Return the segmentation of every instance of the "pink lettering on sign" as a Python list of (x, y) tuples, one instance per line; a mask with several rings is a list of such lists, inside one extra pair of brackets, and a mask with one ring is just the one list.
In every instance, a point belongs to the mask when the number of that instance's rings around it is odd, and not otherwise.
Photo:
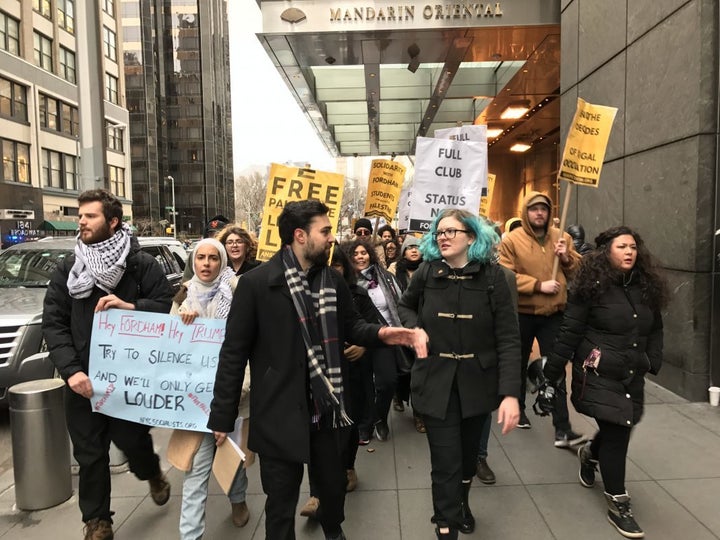
[(192, 331), (191, 342), (193, 343), (198, 342), (222, 344), (225, 336), (225, 328), (210, 328), (202, 324), (195, 324)]
[(150, 322), (136, 319), (133, 315), (122, 315), (120, 319), (120, 324), (119, 335), (149, 338), (158, 338), (162, 337), (165, 331), (165, 322)]
[(115, 388), (114, 384), (110, 383), (106, 389), (105, 393), (101, 399), (96, 402), (95, 407), (95, 411), (99, 411), (112, 393), (114, 392)]
[(209, 416), (209, 411), (210, 413), (208, 406), (199, 399), (198, 396), (192, 393), (188, 393), (188, 397), (190, 398), (191, 402), (199, 408), (208, 416)]

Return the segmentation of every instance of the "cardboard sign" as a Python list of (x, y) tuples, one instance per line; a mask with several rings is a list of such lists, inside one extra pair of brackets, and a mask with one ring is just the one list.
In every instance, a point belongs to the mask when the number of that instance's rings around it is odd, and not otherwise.
[(164, 427), (206, 432), (220, 348), (225, 336), (225, 319), (197, 319), (188, 326), (176, 316), (148, 312), (111, 309), (94, 314), (90, 349), (89, 375), (94, 392), (91, 402), (93, 411), (154, 427)]
[(480, 211), (480, 215), (485, 217), (489, 217), (488, 213), (491, 205), (496, 176), (495, 174), (489, 173), (487, 183), (487, 188), (483, 190), (483, 195), (481, 196)]
[(447, 208), (465, 209), (474, 214), (478, 212), (483, 184), (487, 181), (487, 144), (477, 141), (460, 141), (418, 137), (416, 148), (416, 171), (410, 200), (410, 217), (409, 230), (424, 233), (428, 231), (433, 220), (441, 211)]
[(397, 162), (384, 159), (377, 159), (372, 161), (365, 206), (364, 216), (382, 218), (388, 223), (392, 222), (396, 214), (406, 170), (405, 166)]
[(456, 127), (439, 129), (435, 130), (434, 134), (435, 138), (456, 140), (465, 141), (471, 140), (472, 141), (487, 142), (487, 125), (465, 125)]
[(563, 153), (560, 170), (558, 176), (563, 179), (576, 184), (598, 187), (600, 175), (614, 118), (618, 108), (590, 104), (579, 97), (575, 115), (572, 122)]
[(314, 199), (321, 201), (330, 208), (328, 216), (335, 232), (337, 230), (344, 188), (344, 178), (341, 174), (314, 170), (306, 168), (290, 167), (274, 163), (271, 166), (262, 216), (261, 231), (256, 260), (267, 261), (281, 248), (281, 241), (277, 224), (277, 220), (287, 202)]

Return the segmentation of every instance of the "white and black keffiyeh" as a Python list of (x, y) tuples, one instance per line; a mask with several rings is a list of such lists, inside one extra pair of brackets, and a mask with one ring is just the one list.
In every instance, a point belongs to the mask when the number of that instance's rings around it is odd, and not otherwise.
[(338, 341), (337, 296), (333, 283), (330, 267), (323, 267), (320, 271), (318, 292), (312, 291), (305, 274), (302, 270), (290, 246), (285, 246), (282, 251), (281, 257), (285, 269), (284, 273), (299, 320), (307, 355), (311, 393), (311, 397), (317, 412), (313, 419), (314, 424), (326, 419), (334, 427), (351, 426), (352, 421), (345, 412), (344, 403), (344, 392)]
[(70, 296), (77, 299), (88, 298), (96, 286), (108, 293), (113, 293), (124, 273), (126, 268), (126, 259), (130, 250), (131, 238), (131, 231), (128, 225), (124, 223), (113, 236), (106, 240), (95, 244), (84, 244), (78, 235), (75, 248), (75, 261), (69, 273), (67, 284)]

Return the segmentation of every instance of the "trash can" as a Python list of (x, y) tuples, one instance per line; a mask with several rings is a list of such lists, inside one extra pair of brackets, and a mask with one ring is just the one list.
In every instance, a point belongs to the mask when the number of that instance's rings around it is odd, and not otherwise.
[(9, 388), (8, 395), (12, 443), (16, 506), (23, 510), (38, 510), (54, 506), (68, 499), (72, 494), (69, 441), (64, 411), (63, 396), (65, 384), (60, 378), (38, 380), (17, 384)]

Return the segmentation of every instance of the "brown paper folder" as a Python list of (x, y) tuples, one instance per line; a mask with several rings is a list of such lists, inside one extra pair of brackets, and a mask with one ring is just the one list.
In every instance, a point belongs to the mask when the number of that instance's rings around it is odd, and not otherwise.
[(232, 484), (238, 471), (242, 464), (245, 457), (243, 452), (232, 439), (226, 438), (225, 442), (217, 448), (213, 462), (212, 470), (215, 477), (225, 494), (229, 493)]

